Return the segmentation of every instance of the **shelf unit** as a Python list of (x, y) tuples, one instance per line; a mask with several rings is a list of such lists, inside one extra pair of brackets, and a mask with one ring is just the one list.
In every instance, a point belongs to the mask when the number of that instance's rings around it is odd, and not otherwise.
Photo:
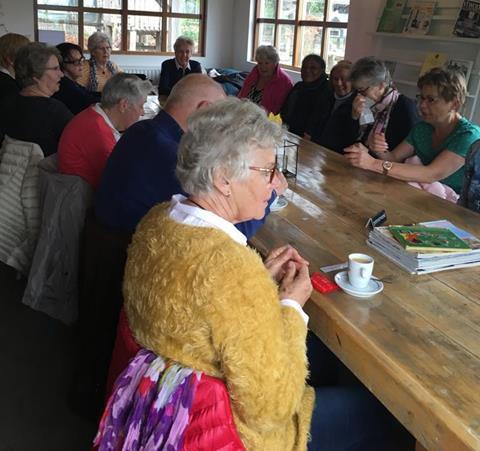
[[(418, 92), (416, 85), (421, 67), (428, 53), (446, 53), (450, 59), (473, 61), (473, 67), (469, 79), (467, 89), (468, 93), (463, 113), (467, 118), (480, 124), (480, 110), (478, 99), (480, 92), (480, 38), (465, 38), (453, 36), (453, 30), (458, 14), (464, 0), (438, 0), (428, 35), (420, 35), (405, 33), (373, 32), (369, 34), (374, 38), (376, 56), (386, 61), (395, 62), (395, 70), (393, 74), (393, 79), (401, 93), (413, 98)], [(409, 0), (402, 16), (403, 20), (407, 20), (409, 9), (417, 0)]]

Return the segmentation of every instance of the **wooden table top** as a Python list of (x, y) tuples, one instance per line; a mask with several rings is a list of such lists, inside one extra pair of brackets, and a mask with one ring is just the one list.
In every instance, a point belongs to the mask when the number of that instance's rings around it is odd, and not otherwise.
[(366, 245), (367, 232), (364, 227), (368, 217), (385, 208), (389, 224), (402, 224), (446, 218), (461, 228), (480, 236), (480, 215), (388, 177), (347, 166), (342, 156), (295, 137), (300, 144), (297, 180), (291, 179), (285, 196), (290, 203), (286, 208), (269, 216), (265, 224), (252, 241), (261, 253), (288, 242), (294, 245), (310, 263), (312, 273), (322, 266), (345, 262), (349, 253), (358, 252), (367, 253), (375, 258), (374, 274), (378, 277), (393, 276), (393, 282), (385, 285), (383, 292), (369, 299), (358, 299), (341, 292), (324, 295), (314, 291), (304, 310), (310, 315), (309, 326), (381, 401), (414, 436), (429, 450), (445, 450), (480, 449), (480, 267), (448, 271), (419, 276), (411, 275)]

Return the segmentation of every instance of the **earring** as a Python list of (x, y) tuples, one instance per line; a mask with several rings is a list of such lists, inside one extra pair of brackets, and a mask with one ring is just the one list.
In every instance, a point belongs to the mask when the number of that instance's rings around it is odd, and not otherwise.
[(229, 192), (225, 193), (225, 195), (226, 197), (230, 197), (231, 193), (232, 192)]

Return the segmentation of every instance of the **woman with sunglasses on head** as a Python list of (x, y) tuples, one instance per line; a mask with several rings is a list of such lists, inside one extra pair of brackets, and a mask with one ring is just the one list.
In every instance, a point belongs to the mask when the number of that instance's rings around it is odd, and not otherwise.
[(379, 146), (372, 152), (374, 156), (369, 155), (368, 150), (364, 145), (358, 143), (345, 150), (347, 160), (354, 166), (385, 174), (398, 179), (413, 182), (418, 187), (444, 198), (455, 201), (461, 189), (464, 172), (465, 156), (472, 143), (480, 138), (480, 128), (463, 117), (460, 113), (466, 97), (466, 84), (464, 76), (459, 72), (439, 68), (435, 68), (419, 78), (417, 85), (421, 93), (417, 97), (419, 110), (423, 120), (415, 126), (401, 143), (391, 150), (386, 146)]
[(89, 91), (77, 82), (82, 74), (85, 61), (81, 47), (75, 44), (65, 42), (56, 46), (60, 53), (62, 60), (60, 65), (65, 77), (61, 78), (59, 91), (52, 96), (62, 102), (71, 110), (73, 114), (76, 114), (93, 104), (100, 101), (100, 94)]

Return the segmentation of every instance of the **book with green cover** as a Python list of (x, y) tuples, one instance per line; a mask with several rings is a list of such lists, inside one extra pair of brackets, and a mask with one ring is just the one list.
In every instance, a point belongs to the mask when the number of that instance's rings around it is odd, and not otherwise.
[(421, 252), (468, 252), (472, 250), (467, 244), (450, 230), (446, 228), (441, 228), (417, 226), (389, 226), (389, 230), (394, 238), (408, 251)]
[(406, 3), (406, 0), (386, 0), (382, 15), (378, 23), (377, 32), (386, 32), (397, 33), (401, 32), (403, 27), (402, 20), (402, 13)]

